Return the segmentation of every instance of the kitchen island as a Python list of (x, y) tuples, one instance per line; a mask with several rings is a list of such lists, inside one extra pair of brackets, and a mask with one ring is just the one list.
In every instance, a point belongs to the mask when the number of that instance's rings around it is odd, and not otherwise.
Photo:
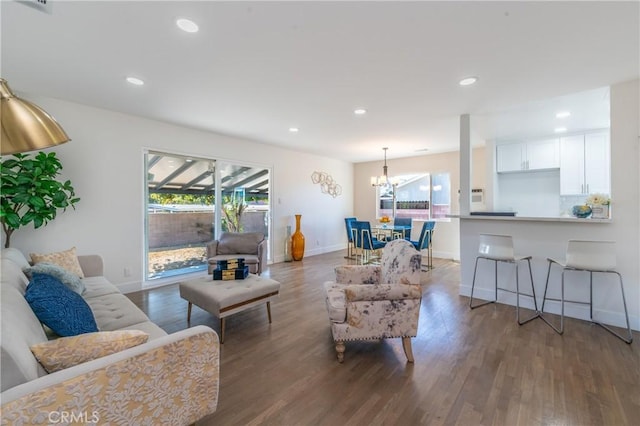
[[(564, 260), (568, 240), (621, 240), (613, 234), (613, 219), (581, 219), (573, 217), (519, 217), (463, 215), (449, 215), (452, 219), (459, 220), (461, 241), (461, 274), (460, 295), (469, 296), (471, 287), (480, 234), (512, 235), (516, 254), (524, 256), (532, 256), (531, 267), (539, 307), (541, 304), (548, 267), (547, 258)], [(613, 276), (595, 274), (594, 279), (594, 317), (607, 324), (624, 327), (625, 323), (624, 311), (619, 291), (610, 291), (618, 285)], [(494, 299), (494, 266), (489, 262), (479, 262), (474, 297), (486, 300)], [(568, 299), (588, 301), (589, 295), (589, 274), (578, 272), (565, 275), (565, 294)], [(634, 277), (634, 268), (639, 259), (631, 259), (632, 252), (625, 250), (625, 245), (618, 242), (617, 252), (618, 270), (624, 276)], [(498, 266), (498, 278), (501, 286), (515, 290), (515, 269), (512, 265), (502, 264)], [(568, 303), (565, 307), (565, 316), (589, 320), (589, 306)], [(548, 295), (559, 299), (560, 289), (560, 268), (552, 267)], [(639, 298), (636, 286), (629, 286), (628, 281), (625, 286), (628, 303), (637, 309)], [(515, 305), (515, 295), (505, 292), (499, 292), (499, 302)], [(559, 314), (561, 305), (557, 302), (547, 301), (544, 311)], [(528, 288), (529, 276), (526, 268), (520, 268), (520, 282), (523, 288)], [(533, 304), (531, 298), (521, 297), (520, 305), (532, 310)], [(637, 328), (637, 318), (633, 318), (632, 327)]]

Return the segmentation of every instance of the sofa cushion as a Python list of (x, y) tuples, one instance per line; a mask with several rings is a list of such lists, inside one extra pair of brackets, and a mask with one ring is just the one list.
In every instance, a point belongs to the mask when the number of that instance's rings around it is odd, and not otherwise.
[(34, 273), (25, 293), (25, 298), (40, 321), (45, 324), (60, 336), (69, 336), (98, 331), (92, 311), (82, 297), (68, 288), (54, 277), (44, 274)]
[(147, 321), (126, 326), (120, 330), (137, 330), (145, 332), (149, 335), (149, 340), (153, 340), (167, 335), (168, 333), (154, 323), (148, 320)]
[(91, 308), (98, 326), (101, 331), (112, 331), (122, 329), (131, 325), (149, 321), (149, 319), (131, 300), (121, 293), (108, 294), (98, 297), (84, 299)]
[(84, 277), (82, 269), (78, 260), (75, 247), (72, 247), (71, 249), (59, 252), (44, 254), (31, 253), (30, 256), (34, 264), (45, 262), (55, 264), (77, 275), (81, 278)]
[(22, 253), (18, 249), (14, 248), (3, 248), (1, 255), (2, 259), (7, 259), (12, 261), (18, 265), (22, 270), (31, 266), (28, 261)]
[(103, 276), (98, 276), (94, 277), (86, 277), (82, 279), (86, 289), (82, 295), (85, 300), (89, 299), (103, 296), (109, 294), (120, 294), (121, 292), (116, 286), (111, 283)]
[(23, 296), (29, 281), (18, 264), (6, 258), (2, 258), (0, 263), (1, 269), (0, 268), (1, 273), (2, 285), (4, 287), (10, 286), (16, 289)]
[[(212, 265), (217, 265), (217, 262), (221, 260), (225, 260), (233, 259), (237, 258), (237, 254), (221, 254), (208, 259), (208, 263)], [(248, 254), (243, 257), (245, 265), (254, 265), (258, 263), (258, 259), (257, 255)]]
[(79, 276), (57, 265), (45, 262), (41, 262), (23, 270), (29, 277), (34, 273), (39, 273), (53, 276), (74, 292), (81, 294), (85, 291), (85, 286)]
[(33, 345), (30, 348), (35, 357), (43, 366), (47, 372), (51, 373), (118, 352), (147, 342), (150, 335), (138, 330), (128, 330), (124, 331), (115, 331), (90, 333), (69, 337), (64, 337), (54, 340)]
[(258, 246), (264, 239), (264, 234), (258, 232), (240, 233), (233, 233), (223, 232), (218, 241), (217, 254), (258, 254)]
[(14, 287), (5, 284), (6, 280), (10, 274), (4, 266), (9, 263), (19, 270), (18, 266), (7, 260), (3, 261), (1, 290), (0, 299), (3, 305), (0, 310), (1, 320), (1, 341), (0, 374), (1, 390), (3, 391), (18, 385), (35, 379), (47, 373), (32, 355), (29, 349), (31, 345), (47, 341), (42, 325), (29, 306), (24, 297), (24, 292)]

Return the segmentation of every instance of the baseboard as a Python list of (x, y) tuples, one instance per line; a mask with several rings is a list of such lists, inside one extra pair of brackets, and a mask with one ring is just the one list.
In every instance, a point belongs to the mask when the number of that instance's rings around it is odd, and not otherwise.
[(121, 292), (125, 294), (134, 292), (142, 290), (142, 283), (140, 282), (129, 282), (127, 283), (123, 283), (116, 285)]
[[(304, 257), (308, 257), (337, 251), (344, 250), (346, 255), (347, 246), (343, 244), (338, 244), (330, 246), (322, 247), (318, 247), (313, 249), (309, 249), (305, 248)], [(280, 263), (284, 262), (284, 254), (275, 255), (271, 263)]]
[[(626, 321), (624, 312), (615, 312), (598, 309), (594, 309), (593, 313), (594, 319), (601, 323), (617, 327), (626, 328)], [(569, 303), (565, 303), (565, 316), (568, 317), (583, 320), (590, 321), (588, 305), (580, 305)], [(485, 300), (493, 300), (495, 296), (493, 290), (478, 288), (474, 289), (474, 299)], [(516, 306), (516, 298), (515, 294), (498, 291), (498, 303)], [(561, 311), (561, 307), (560, 302), (547, 300), (544, 309), (545, 313), (560, 315)], [(521, 296), (520, 302), (520, 306), (529, 309), (534, 309), (533, 300), (529, 297)], [(629, 320), (632, 330), (640, 331), (640, 317), (634, 316), (629, 316)], [(460, 285), (459, 295), (470, 297), (471, 287), (464, 285)], [(538, 308), (541, 309), (541, 301), (538, 299)]]
[(459, 254), (456, 254), (451, 252), (439, 251), (435, 251), (434, 249), (433, 253), (433, 257), (441, 259), (458, 261), (461, 259), (460, 258)]

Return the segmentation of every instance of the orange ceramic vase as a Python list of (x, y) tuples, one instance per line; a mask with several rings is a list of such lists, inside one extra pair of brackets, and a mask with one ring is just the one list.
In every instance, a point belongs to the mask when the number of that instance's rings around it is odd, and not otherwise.
[(300, 229), (301, 214), (295, 214), (296, 224), (296, 228), (294, 233), (291, 238), (292, 238), (292, 245), (291, 252), (293, 260), (298, 261), (302, 260), (304, 255), (305, 242), (305, 238)]

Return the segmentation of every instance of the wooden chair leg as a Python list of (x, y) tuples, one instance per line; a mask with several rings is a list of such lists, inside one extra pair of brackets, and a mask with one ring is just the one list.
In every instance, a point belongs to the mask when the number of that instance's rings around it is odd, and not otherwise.
[(408, 362), (413, 363), (414, 361), (414, 356), (413, 358), (411, 339), (410, 337), (403, 337), (402, 340), (403, 344), (403, 348), (408, 361)]
[(339, 363), (343, 363), (344, 359), (344, 355), (345, 347), (344, 342), (340, 341), (335, 341), (335, 346), (337, 354), (337, 358)]
[(267, 301), (266, 306), (267, 304), (267, 310), (269, 323), (272, 323), (272, 319), (270, 305), (270, 301)]
[(220, 321), (220, 332), (221, 330), (220, 339), (220, 343), (222, 344), (224, 343), (225, 331), (225, 318), (221, 318)]
[(188, 304), (187, 321), (187, 323), (190, 324), (190, 321), (192, 309), (192, 304), (190, 301)]

